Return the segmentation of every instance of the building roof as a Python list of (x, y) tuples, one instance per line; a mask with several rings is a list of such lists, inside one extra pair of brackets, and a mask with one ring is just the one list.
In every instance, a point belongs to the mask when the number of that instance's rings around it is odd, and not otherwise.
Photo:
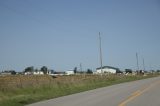
[[(110, 66), (103, 66), (102, 69), (108, 68), (111, 69), (119, 70), (119, 68), (117, 68)], [(96, 68), (97, 70), (102, 68), (100, 67)]]

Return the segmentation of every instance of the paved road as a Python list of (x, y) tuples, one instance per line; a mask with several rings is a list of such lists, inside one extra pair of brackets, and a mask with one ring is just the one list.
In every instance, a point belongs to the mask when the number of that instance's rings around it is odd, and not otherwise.
[(107, 87), (97, 89), (84, 92), (67, 96), (61, 97), (54, 99), (49, 100), (36, 103), (29, 105), (30, 106), (160, 106), (160, 77), (154, 77), (156, 78), (151, 78), (142, 80), (125, 83), (115, 85)]

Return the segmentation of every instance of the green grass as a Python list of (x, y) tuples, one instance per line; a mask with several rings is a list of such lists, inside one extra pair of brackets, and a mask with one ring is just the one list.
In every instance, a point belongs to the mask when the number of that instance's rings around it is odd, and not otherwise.
[[(82, 76), (79, 75), (75, 76), (65, 76), (57, 78), (54, 79), (49, 76), (37, 76), (30, 76), (30, 81), (32, 81), (32, 83), (31, 84), (27, 82), (28, 78), (25, 77), (27, 76), (14, 76), (14, 78), (11, 76), (3, 79), (7, 79), (9, 81), (1, 83), (0, 90), (0, 106), (21, 106), (32, 103), (40, 101), (58, 97), (71, 94), (89, 90), (107, 86), (120, 83), (125, 82), (147, 78), (154, 77), (158, 75), (137, 76), (125, 76), (119, 75), (101, 76), (103, 77), (96, 75), (90, 75)], [(20, 77), (24, 80), (18, 82), (17, 79), (15, 82), (14, 80), (18, 78), (16, 77)], [(10, 86), (10, 82), (9, 80), (12, 80), (12, 86)], [(0, 80), (1, 81), (2, 81), (2, 77)], [(35, 80), (36, 78), (36, 82)]]

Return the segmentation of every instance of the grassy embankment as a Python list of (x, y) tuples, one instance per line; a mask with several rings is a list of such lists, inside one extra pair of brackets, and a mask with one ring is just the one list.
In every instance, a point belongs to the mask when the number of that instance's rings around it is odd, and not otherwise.
[(112, 75), (107, 76), (91, 75), (87, 75), (85, 76), (78, 75), (74, 76), (61, 76), (57, 78), (53, 78), (49, 76), (10, 76), (0, 77), (0, 106), (22, 106), (31, 103), (52, 98), (56, 98), (57, 97), (71, 94), (80, 92), (97, 88), (111, 85), (120, 83), (125, 82), (136, 80), (153, 77), (157, 76), (157, 75), (137, 76), (132, 76)]

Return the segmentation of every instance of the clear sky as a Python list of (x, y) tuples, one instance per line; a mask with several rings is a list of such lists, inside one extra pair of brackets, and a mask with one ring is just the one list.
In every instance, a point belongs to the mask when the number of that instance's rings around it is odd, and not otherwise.
[(60, 71), (72, 69), (79, 66), (81, 62), (84, 69), (90, 68), (94, 70), (100, 66), (99, 58), (98, 39), (98, 32), (101, 32), (102, 42), (103, 61), (103, 65), (107, 65), (117, 67), (121, 69), (129, 68), (136, 69), (136, 52), (138, 53), (139, 59), (139, 64), (141, 69), (143, 68), (142, 61), (144, 57), (146, 70), (155, 69), (160, 69), (160, 0), (0, 0), (0, 70), (13, 69), (17, 71), (22, 71), (29, 66), (34, 66), (35, 68), (39, 68), (44, 65), (51, 69)]

